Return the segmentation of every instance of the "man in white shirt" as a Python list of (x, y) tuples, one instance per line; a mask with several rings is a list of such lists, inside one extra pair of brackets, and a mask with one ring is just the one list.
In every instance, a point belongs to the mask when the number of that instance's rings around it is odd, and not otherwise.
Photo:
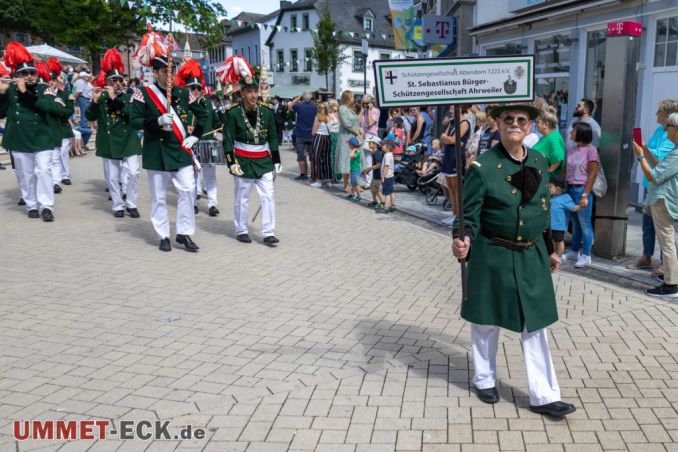
[(84, 113), (91, 103), (93, 92), (92, 85), (90, 82), (90, 74), (85, 71), (80, 71), (78, 79), (74, 82), (74, 87), (76, 98), (76, 104), (79, 108), (80, 112), (80, 120), (77, 129), (82, 135), (83, 144), (87, 149), (87, 144), (92, 134), (92, 130), (90, 129)]

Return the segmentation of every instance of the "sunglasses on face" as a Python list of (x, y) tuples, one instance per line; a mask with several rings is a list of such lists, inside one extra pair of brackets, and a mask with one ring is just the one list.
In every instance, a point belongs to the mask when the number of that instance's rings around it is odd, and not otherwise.
[(19, 76), (35, 76), (37, 75), (37, 71), (35, 70), (26, 70), (18, 73)]
[(522, 116), (515, 117), (510, 115), (502, 118), (502, 122), (503, 121), (505, 125), (513, 125), (516, 121), (520, 127), (522, 127), (529, 123), (529, 118)]
[(191, 87), (190, 85), (190, 90), (195, 91), (202, 91), (202, 87), (200, 86), (192, 85)]

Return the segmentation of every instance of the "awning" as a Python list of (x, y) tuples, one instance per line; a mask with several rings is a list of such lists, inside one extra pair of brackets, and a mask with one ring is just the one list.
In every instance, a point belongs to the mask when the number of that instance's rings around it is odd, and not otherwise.
[(46, 44), (39, 45), (27, 47), (27, 50), (32, 54), (41, 58), (49, 58), (53, 57), (57, 59), (62, 62), (68, 63), (81, 64), (85, 64), (88, 62), (58, 49), (53, 47)]

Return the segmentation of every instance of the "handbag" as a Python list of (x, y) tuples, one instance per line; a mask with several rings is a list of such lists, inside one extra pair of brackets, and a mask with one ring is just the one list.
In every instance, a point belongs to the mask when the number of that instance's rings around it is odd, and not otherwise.
[(598, 198), (602, 198), (606, 194), (608, 186), (604, 173), (602, 164), (599, 162), (598, 168), (598, 172), (594, 183), (592, 189), (593, 194)]

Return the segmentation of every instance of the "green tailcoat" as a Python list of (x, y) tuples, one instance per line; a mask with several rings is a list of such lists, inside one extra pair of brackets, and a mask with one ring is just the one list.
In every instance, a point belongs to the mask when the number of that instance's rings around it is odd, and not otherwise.
[[(69, 94), (63, 90), (59, 90), (57, 95), (64, 103), (66, 107), (64, 114), (58, 116), (57, 121), (57, 127), (59, 132), (59, 136), (61, 140), (73, 137), (74, 136), (73, 131), (69, 122), (70, 117), (74, 114), (74, 101), (69, 98)], [(61, 144), (59, 142), (59, 147)]]
[[(241, 142), (247, 144), (255, 144), (254, 134), (246, 126), (242, 104), (236, 104), (225, 112), (225, 126), (223, 146), (229, 166), (236, 160), (244, 174), (242, 177), (250, 179), (257, 179), (269, 172), (274, 171), (274, 162), (270, 155), (262, 158), (251, 158), (234, 155), (234, 142)], [(268, 143), (270, 152), (278, 152), (277, 135), (273, 112), (269, 107), (263, 104), (259, 104), (260, 126), (258, 144)], [(252, 128), (256, 128), (256, 124), (251, 124)]]
[[(144, 138), (142, 156), (142, 165), (144, 169), (159, 171), (175, 171), (193, 164), (191, 154), (180, 147), (180, 143), (173, 131), (164, 131), (157, 121), (161, 114), (151, 99), (145, 86), (133, 94), (123, 111), (129, 116), (129, 123), (134, 129), (144, 130)], [(196, 118), (192, 135), (200, 138), (205, 128), (206, 114), (205, 105), (197, 100), (189, 101), (189, 91), (185, 88), (173, 87), (172, 94), (172, 106), (179, 117), (186, 131), (188, 130), (188, 117), (191, 112)], [(161, 94), (165, 96), (166, 91), (160, 87)]]
[(11, 84), (5, 94), (0, 95), (0, 114), (4, 113), (7, 118), (3, 139), (3, 147), (9, 150), (21, 152), (36, 152), (50, 150), (61, 146), (61, 135), (56, 118), (68, 114), (68, 107), (56, 101), (57, 96), (45, 92), (48, 87), (44, 84), (37, 84), (34, 90), (27, 90), (25, 94), (20, 94), (16, 86)]
[[(467, 299), (462, 302), (461, 315), (468, 322), (485, 325), (494, 325), (521, 333), (525, 327), (530, 332), (546, 327), (558, 319), (548, 252), (543, 234), (550, 229), (550, 197), (548, 189), (548, 168), (546, 159), (539, 152), (529, 149), (523, 166), (535, 168), (541, 177), (535, 195), (521, 205), (521, 191), (511, 184), (511, 176), (521, 170), (521, 164), (512, 160), (500, 143), (478, 157), (469, 168), (464, 180), (464, 203), (463, 207), (466, 233), (471, 237), (472, 243), (468, 258), (468, 279)], [(526, 251), (516, 251), (492, 243), (480, 230), (492, 231), (493, 235), (515, 242), (525, 242), (533, 240), (537, 243)]]
[(85, 114), (88, 120), (97, 122), (96, 155), (103, 158), (118, 160), (129, 156), (141, 154), (141, 143), (136, 130), (129, 125), (129, 119), (124, 110), (131, 100), (131, 95), (126, 93), (119, 94), (115, 99), (110, 99), (107, 92), (103, 92), (97, 103), (91, 102)]

